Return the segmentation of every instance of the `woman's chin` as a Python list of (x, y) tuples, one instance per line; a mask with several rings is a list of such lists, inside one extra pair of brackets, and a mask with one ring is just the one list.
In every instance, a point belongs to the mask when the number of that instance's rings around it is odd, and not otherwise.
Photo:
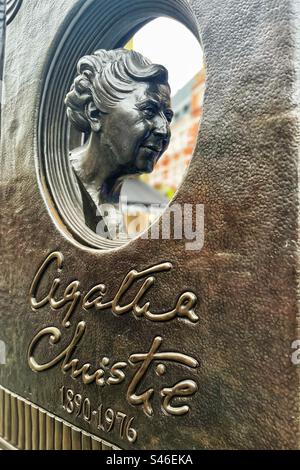
[(146, 158), (141, 159), (139, 163), (138, 161), (137, 167), (139, 171), (139, 173), (151, 173), (154, 169), (157, 162), (160, 156), (160, 155), (154, 152), (153, 151), (151, 155), (148, 154)]

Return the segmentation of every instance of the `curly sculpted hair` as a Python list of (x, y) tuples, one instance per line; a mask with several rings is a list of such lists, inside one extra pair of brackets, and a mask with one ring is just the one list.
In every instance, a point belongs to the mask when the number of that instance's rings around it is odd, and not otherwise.
[(116, 104), (124, 98), (124, 95), (133, 91), (135, 87), (135, 82), (141, 82), (163, 84), (168, 85), (168, 71), (164, 66), (152, 63), (138, 52), (122, 49), (110, 50), (112, 51), (101, 50), (97, 50), (94, 54), (85, 56), (80, 59), (77, 66), (77, 76), (65, 100), (69, 121), (79, 130), (86, 133), (91, 130), (89, 121), (87, 115), (87, 108), (90, 102), (93, 102), (101, 114), (108, 114)]

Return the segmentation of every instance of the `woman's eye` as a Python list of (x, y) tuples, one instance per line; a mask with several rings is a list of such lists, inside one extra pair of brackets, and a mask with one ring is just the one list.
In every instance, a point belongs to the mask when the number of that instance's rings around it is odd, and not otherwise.
[(151, 108), (148, 108), (144, 109), (144, 111), (145, 115), (149, 118), (153, 118), (155, 115), (155, 110)]
[(171, 123), (173, 118), (173, 114), (171, 113), (166, 113), (165, 116), (169, 123)]

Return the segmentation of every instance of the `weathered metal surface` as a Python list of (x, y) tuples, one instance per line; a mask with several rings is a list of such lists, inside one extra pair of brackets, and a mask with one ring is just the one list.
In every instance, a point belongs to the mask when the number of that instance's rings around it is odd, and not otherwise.
[[(205, 245), (200, 252), (185, 250), (185, 240), (136, 240), (116, 250), (102, 251), (91, 250), (68, 234), (65, 222), (68, 212), (58, 214), (41, 178), (40, 111), (46, 76), (62, 43), (69, 46), (70, 61), (65, 60), (50, 93), (70, 87), (71, 71), (77, 55), (81, 56), (83, 51), (69, 44), (76, 38), (85, 50), (120, 46), (128, 37), (128, 32), (153, 17), (165, 14), (175, 15), (189, 24), (188, 4), (183, 1), (102, 1), (49, 0), (42, 2), (24, 0), (22, 7), (7, 29), (5, 73), (6, 98), (2, 108), (1, 175), (1, 339), (7, 344), (7, 364), (0, 367), (0, 382), (3, 387), (72, 425), (122, 448), (138, 449), (227, 448), (299, 448), (299, 377), (297, 367), (291, 362), (292, 342), (297, 339), (298, 199), (298, 168), (297, 73), (296, 2), (291, 0), (235, 0), (221, 3), (217, 0), (193, 0), (189, 4), (199, 24), (207, 65), (207, 86), (203, 119), (198, 144), (187, 175), (174, 200), (179, 203), (205, 204)], [(175, 313), (168, 321), (157, 322), (146, 315), (138, 316), (134, 305), (121, 315), (115, 300), (123, 280), (134, 268), (138, 272), (150, 269), (127, 290), (121, 305), (129, 304), (149, 274), (156, 280), (145, 297), (153, 313), (172, 312), (180, 295), (190, 291), (197, 300), (194, 322)], [(35, 305), (48, 293), (55, 277), (60, 280), (55, 300), (62, 299), (66, 286), (75, 281), (81, 294), (71, 316), (67, 314), (71, 303)], [(98, 284), (105, 284), (107, 309), (85, 309), (84, 296)], [(170, 388), (184, 380), (189, 391), (197, 384), (194, 394), (172, 400), (171, 406), (188, 406), (187, 413), (178, 416), (169, 408)], [(166, 362), (156, 361), (141, 377), (140, 354), (149, 355), (150, 349), (169, 354)], [(37, 290), (32, 282), (49, 253), (57, 253)], [(77, 371), (85, 364), (92, 364), (89, 373), (99, 371), (93, 382)], [(111, 368), (115, 363), (126, 375), (116, 377)], [(147, 390), (149, 401), (135, 398)], [(42, 331), (50, 335), (38, 342)], [(98, 45), (97, 27), (103, 42)], [(89, 409), (97, 417), (90, 420)], [(114, 46), (109, 31), (115, 34)], [(185, 364), (178, 362), (184, 354)]]
[[(4, 58), (5, 44), (5, 40), (6, 18), (6, 9), (5, 0), (1, 0), (0, 3), (0, 100), (1, 98), (0, 107), (0, 120), (1, 118), (1, 108), (2, 96), (3, 76)], [(1, 135), (1, 123), (0, 125), (0, 137)]]

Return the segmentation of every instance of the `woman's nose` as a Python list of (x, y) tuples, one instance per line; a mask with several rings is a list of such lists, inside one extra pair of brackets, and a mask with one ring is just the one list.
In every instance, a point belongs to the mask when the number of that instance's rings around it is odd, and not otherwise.
[(162, 114), (161, 114), (157, 116), (156, 115), (154, 130), (154, 132), (156, 135), (164, 137), (168, 135), (169, 131), (169, 123), (166, 117)]

